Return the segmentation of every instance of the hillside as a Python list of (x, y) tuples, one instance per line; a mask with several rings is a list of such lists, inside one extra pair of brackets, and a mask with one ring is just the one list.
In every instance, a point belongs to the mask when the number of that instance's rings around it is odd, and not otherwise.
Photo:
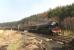
[[(55, 21), (59, 23), (63, 30), (64, 29), (69, 29), (74, 30), (74, 25), (73, 27), (74, 23), (74, 3), (70, 5), (57, 7), (53, 9), (50, 9), (46, 12), (45, 12), (38, 14), (33, 15), (29, 17), (23, 19), (19, 21), (13, 22), (2, 23), (1, 22), (0, 27), (4, 27), (8, 28), (6, 27), (11, 28), (17, 28), (19, 24), (21, 29), (22, 28), (32, 25), (34, 25), (44, 23), (46, 23), (50, 21)], [(63, 26), (63, 27), (62, 28), (62, 26)]]

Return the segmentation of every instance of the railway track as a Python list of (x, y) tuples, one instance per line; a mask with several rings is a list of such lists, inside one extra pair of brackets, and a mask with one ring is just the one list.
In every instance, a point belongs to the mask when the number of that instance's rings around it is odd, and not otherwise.
[(53, 36), (52, 39), (56, 41), (63, 42), (65, 44), (71, 42), (74, 38), (66, 36)]
[[(47, 38), (49, 37), (44, 36), (41, 34), (32, 33), (26, 32), (22, 32), (23, 36), (24, 36), (24, 40), (28, 37), (34, 37), (40, 41), (41, 43), (42, 41), (41, 45), (42, 47), (45, 46), (44, 48), (46, 48), (46, 50), (49, 50), (53, 48), (58, 48), (56, 49), (60, 48), (61, 49), (62, 48), (62, 44), (58, 43), (56, 39), (57, 38), (53, 39), (53, 37)], [(62, 39), (58, 40), (59, 41)]]

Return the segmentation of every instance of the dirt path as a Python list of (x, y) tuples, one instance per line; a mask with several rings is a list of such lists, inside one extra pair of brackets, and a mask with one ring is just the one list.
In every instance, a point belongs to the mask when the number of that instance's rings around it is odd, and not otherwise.
[[(53, 40), (46, 37), (46, 34), (44, 37), (42, 34), (38, 34), (26, 32), (22, 32), (23, 38), (24, 36), (25, 45), (26, 45), (24, 49), (27, 50), (26, 47), (29, 48), (31, 46), (29, 45), (33, 46), (32, 45), (34, 46), (32, 48), (29, 49), (33, 49), (32, 50), (36, 48), (33, 48), (34, 47), (36, 47), (37, 50), (52, 50), (52, 48), (57, 48), (57, 49), (63, 46), (60, 46), (62, 45), (56, 42), (58, 41), (53, 41)], [(27, 46), (27, 44), (28, 44), (28, 45)]]

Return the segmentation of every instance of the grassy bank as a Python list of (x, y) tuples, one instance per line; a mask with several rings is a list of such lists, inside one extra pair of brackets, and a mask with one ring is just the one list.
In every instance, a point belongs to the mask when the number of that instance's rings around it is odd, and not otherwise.
[(22, 36), (19, 32), (15, 31), (7, 30), (0, 30), (0, 47), (7, 45), (6, 49), (9, 50), (17, 50), (21, 47), (22, 43)]

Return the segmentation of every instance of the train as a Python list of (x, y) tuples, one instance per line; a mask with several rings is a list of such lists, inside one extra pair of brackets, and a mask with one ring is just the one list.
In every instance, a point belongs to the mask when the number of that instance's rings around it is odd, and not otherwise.
[(36, 26), (32, 26), (28, 28), (30, 29), (28, 31), (30, 32), (43, 34), (49, 35), (47, 34), (52, 35), (56, 35), (54, 34), (59, 35), (57, 34), (61, 32), (61, 29), (58, 23), (56, 22), (51, 22), (49, 23), (41, 24)]

